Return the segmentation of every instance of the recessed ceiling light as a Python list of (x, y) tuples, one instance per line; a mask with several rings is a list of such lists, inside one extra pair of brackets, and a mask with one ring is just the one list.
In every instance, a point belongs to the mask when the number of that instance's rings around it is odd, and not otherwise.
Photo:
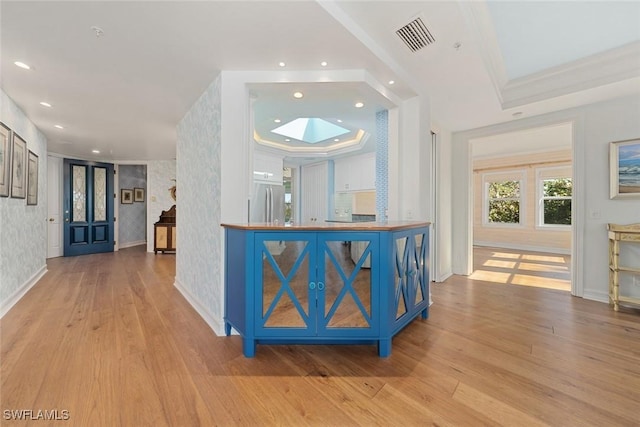
[(323, 67), (325, 67), (329, 64), (325, 61), (323, 61), (319, 64)]
[(279, 65), (281, 67), (285, 67), (286, 65), (286, 63), (284, 62), (279, 62), (278, 66)]
[(337, 119), (337, 122), (342, 123), (343, 121), (341, 119)]
[(93, 152), (91, 153), (98, 154), (100, 153), (100, 151), (95, 149), (91, 151)]
[(362, 108), (364, 105), (365, 104), (361, 102), (357, 102), (355, 105), (356, 108)]
[(292, 141), (288, 138), (287, 138), (283, 141), (288, 142)]
[(334, 142), (338, 142), (341, 140), (337, 138), (336, 139), (335, 137)]
[(43, 101), (44, 102), (40, 102), (40, 106), (41, 105), (45, 107), (51, 108), (52, 106), (52, 105), (48, 103)]
[(64, 127), (60, 125), (56, 124), (55, 126), (54, 124), (54, 127), (60, 129), (64, 129)]
[(292, 95), (296, 98), (299, 99), (303, 97), (304, 96), (302, 92), (296, 92)]
[(274, 119), (275, 124), (276, 123), (280, 123), (281, 121), (281, 119)]
[(393, 80), (389, 80), (388, 84), (391, 85), (395, 84), (395, 81)]
[(31, 68), (29, 65), (20, 61), (15, 61), (14, 64), (19, 67), (28, 70), (32, 69)]

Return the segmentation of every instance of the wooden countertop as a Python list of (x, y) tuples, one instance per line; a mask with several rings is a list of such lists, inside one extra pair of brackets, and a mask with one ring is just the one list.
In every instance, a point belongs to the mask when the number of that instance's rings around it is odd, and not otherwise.
[(353, 231), (392, 231), (411, 228), (429, 226), (431, 222), (419, 221), (389, 221), (387, 222), (358, 222), (350, 223), (328, 222), (311, 222), (291, 225), (267, 223), (222, 223), (221, 227), (250, 230), (268, 230), (291, 231)]

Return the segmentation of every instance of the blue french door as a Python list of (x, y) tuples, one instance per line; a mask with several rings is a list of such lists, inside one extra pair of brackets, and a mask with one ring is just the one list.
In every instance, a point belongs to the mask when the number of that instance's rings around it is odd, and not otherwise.
[(84, 161), (72, 159), (64, 159), (64, 256), (74, 256), (95, 253), (112, 252), (114, 248), (114, 164)]

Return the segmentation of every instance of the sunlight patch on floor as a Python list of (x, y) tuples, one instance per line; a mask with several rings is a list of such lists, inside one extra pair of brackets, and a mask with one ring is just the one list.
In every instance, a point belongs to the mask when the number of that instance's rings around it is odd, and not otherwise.
[(550, 265), (546, 264), (530, 263), (522, 262), (518, 264), (518, 269), (523, 270), (536, 271), (547, 272), (564, 273), (568, 273), (568, 267), (563, 265), (563, 266)]
[(482, 266), (489, 267), (507, 268), (511, 269), (516, 268), (516, 262), (514, 261), (507, 261), (495, 260), (491, 259), (484, 262)]
[(472, 279), (492, 282), (506, 284), (510, 282), (511, 274), (509, 273), (503, 273), (485, 270), (477, 270), (469, 276)]
[(474, 247), (474, 260), (475, 271), (468, 277), (475, 280), (505, 284), (545, 288), (566, 291), (571, 291), (570, 257), (557, 254), (533, 253), (522, 251), (498, 250), (494, 248)]
[(563, 257), (554, 256), (540, 255), (526, 254), (522, 254), (522, 259), (525, 260), (534, 261), (549, 262), (565, 264), (565, 261)]
[(547, 278), (548, 277), (542, 278), (538, 276), (525, 275), (521, 274), (515, 274), (512, 279), (511, 283), (513, 284), (534, 287), (539, 287), (566, 291), (570, 291), (570, 281), (557, 279)]
[(516, 253), (498, 252), (492, 252), (492, 257), (498, 258), (517, 259), (521, 257), (521, 254)]

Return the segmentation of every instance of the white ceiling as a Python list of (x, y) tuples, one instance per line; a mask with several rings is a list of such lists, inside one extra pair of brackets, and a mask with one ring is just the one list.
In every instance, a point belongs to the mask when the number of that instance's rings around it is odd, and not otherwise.
[[(514, 111), (522, 111), (524, 117), (615, 97), (640, 94), (640, 2), (568, 2), (561, 7), (551, 2), (501, 2), (409, 1), (291, 1), (111, 2), (1, 1), (1, 83), (3, 90), (17, 103), (48, 138), (50, 151), (72, 156), (110, 160), (170, 159), (175, 157), (175, 126), (220, 70), (302, 71), (363, 69), (402, 100), (419, 94), (429, 96), (435, 125), (456, 131), (512, 120)], [(508, 109), (505, 95), (510, 83), (545, 73), (546, 67), (565, 67), (570, 61), (614, 51), (623, 47), (624, 61), (612, 56), (603, 58), (626, 68), (614, 75), (589, 79), (565, 90), (544, 91), (535, 85)], [(297, 113), (302, 103), (289, 102), (279, 89), (292, 89), (279, 84), (252, 88), (263, 109), (255, 115), (268, 117), (270, 110), (283, 116)], [(316, 117), (343, 115), (344, 119), (365, 122), (353, 108), (341, 110), (341, 105), (353, 105), (353, 92), (323, 86), (325, 97), (317, 104)], [(420, 14), (436, 39), (436, 43), (412, 54), (394, 33), (398, 28)], [(35, 68), (26, 72), (12, 64), (19, 59)], [(384, 100), (377, 99), (369, 108), (388, 108)], [(313, 97), (304, 97), (310, 116), (313, 111)], [(105, 33), (97, 38), (91, 26), (99, 26)], [(554, 23), (538, 18), (553, 13)], [(49, 109), (38, 105), (41, 100), (54, 105)], [(375, 91), (364, 90), (366, 96), (375, 96)], [(101, 149), (100, 155), (92, 155), (91, 149)], [(54, 128), (55, 123), (65, 126), (64, 131)], [(388, 87), (390, 78), (397, 83)]]

